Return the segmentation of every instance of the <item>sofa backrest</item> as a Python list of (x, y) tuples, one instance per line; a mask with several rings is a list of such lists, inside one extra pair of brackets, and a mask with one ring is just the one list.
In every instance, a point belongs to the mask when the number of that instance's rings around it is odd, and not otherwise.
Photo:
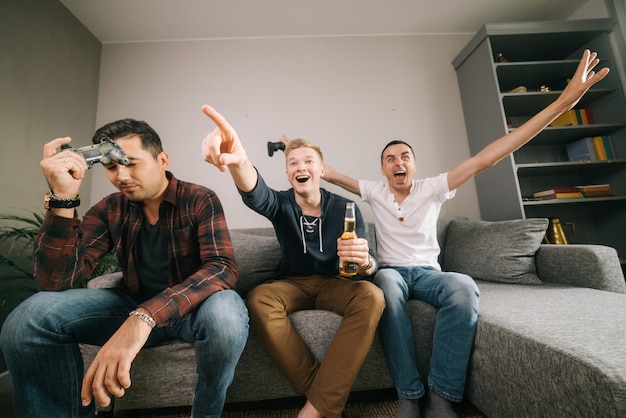
[(269, 227), (267, 228), (257, 228), (235, 229), (229, 231), (231, 238), (238, 267), (239, 277), (237, 285), (235, 289), (241, 296), (245, 298), (248, 292), (254, 287), (277, 277), (281, 254), (279, 245), (273, 228)]
[[(230, 230), (231, 238), (239, 271), (239, 278), (236, 290), (244, 298), (250, 290), (257, 285), (276, 278), (280, 262), (280, 249), (273, 227), (264, 227), (262, 228), (247, 228)], [(444, 248), (448, 227), (453, 218), (443, 218), (438, 220), (438, 238), (441, 248)], [(367, 222), (368, 243), (370, 247), (376, 249), (376, 242), (375, 227), (373, 223)], [(439, 260), (442, 264), (443, 250)]]

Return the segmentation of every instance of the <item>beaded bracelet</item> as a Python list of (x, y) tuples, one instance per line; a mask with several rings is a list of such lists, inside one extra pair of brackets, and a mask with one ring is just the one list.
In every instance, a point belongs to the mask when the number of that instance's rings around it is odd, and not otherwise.
[(137, 311), (138, 310), (134, 310), (129, 313), (129, 316), (133, 315), (138, 317), (146, 323), (152, 328), (156, 327), (156, 323), (154, 319), (149, 315), (145, 313)]

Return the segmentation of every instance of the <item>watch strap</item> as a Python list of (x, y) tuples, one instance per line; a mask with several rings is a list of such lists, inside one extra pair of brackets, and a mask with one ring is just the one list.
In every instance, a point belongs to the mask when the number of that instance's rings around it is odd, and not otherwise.
[(45, 194), (44, 203), (44, 209), (59, 208), (74, 208), (80, 206), (80, 194), (73, 198), (60, 198), (56, 197), (52, 191)]

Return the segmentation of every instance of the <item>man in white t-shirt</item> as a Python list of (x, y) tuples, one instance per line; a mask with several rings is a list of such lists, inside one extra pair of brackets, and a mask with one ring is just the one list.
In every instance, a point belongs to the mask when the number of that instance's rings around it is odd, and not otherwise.
[(412, 180), (416, 169), (416, 159), (412, 147), (404, 141), (393, 141), (387, 144), (381, 154), (381, 172), (386, 180), (376, 182), (352, 179), (326, 165), (324, 179), (362, 197), (372, 208), (375, 218), (378, 260), (380, 267), (373, 280), (385, 293), (386, 307), (378, 328), (399, 399), (396, 418), (415, 418), (420, 416), (418, 400), (427, 393), (417, 368), (412, 328), (406, 303), (408, 299), (423, 300), (438, 309), (428, 381), (428, 392), (424, 408), (425, 417), (457, 417), (450, 403), (462, 400), (469, 360), (477, 324), (479, 291), (471, 277), (463, 274), (442, 271), (438, 263), (437, 220), (443, 203), (454, 196), (457, 188), (528, 142), (563, 112), (572, 109), (589, 88), (607, 75), (608, 69), (592, 71), (599, 62), (595, 54), (585, 51), (576, 71), (568, 85), (557, 99), (519, 128), (491, 143), (480, 152), (446, 173), (422, 180)]

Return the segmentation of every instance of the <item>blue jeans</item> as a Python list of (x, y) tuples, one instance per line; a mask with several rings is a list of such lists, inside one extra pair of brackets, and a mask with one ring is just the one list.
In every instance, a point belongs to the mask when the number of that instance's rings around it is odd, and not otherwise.
[(442, 272), (430, 267), (392, 267), (386, 266), (378, 271), (373, 279), (374, 283), (382, 289), (385, 295), (386, 307), (380, 320), (379, 331), (390, 369), (399, 396), (409, 399), (416, 399), (425, 395), (425, 388), (417, 368), (413, 332), (406, 300), (413, 299), (422, 300), (438, 309), (433, 341), (433, 348), (429, 372), (428, 385), (437, 395), (452, 401), (461, 402), (466, 379), (467, 368), (477, 325), (479, 298), (479, 290), (471, 277), (460, 273)]
[[(128, 317), (128, 313), (138, 305), (129, 295), (116, 290), (88, 289), (72, 289), (58, 292), (39, 292), (21, 303), (7, 318), (0, 334), (0, 342), (13, 383), (15, 412), (18, 417), (95, 417), (94, 401), (87, 407), (82, 407), (80, 394), (84, 370), (79, 343), (102, 346)], [(195, 344), (198, 378), (193, 405), (193, 417), (219, 417), (223, 408), (227, 389), (232, 382), (235, 367), (244, 348), (248, 334), (248, 314), (244, 302), (234, 290), (223, 290), (207, 298), (197, 309), (165, 327), (154, 328), (145, 346), (154, 346), (165, 340), (177, 338)]]

